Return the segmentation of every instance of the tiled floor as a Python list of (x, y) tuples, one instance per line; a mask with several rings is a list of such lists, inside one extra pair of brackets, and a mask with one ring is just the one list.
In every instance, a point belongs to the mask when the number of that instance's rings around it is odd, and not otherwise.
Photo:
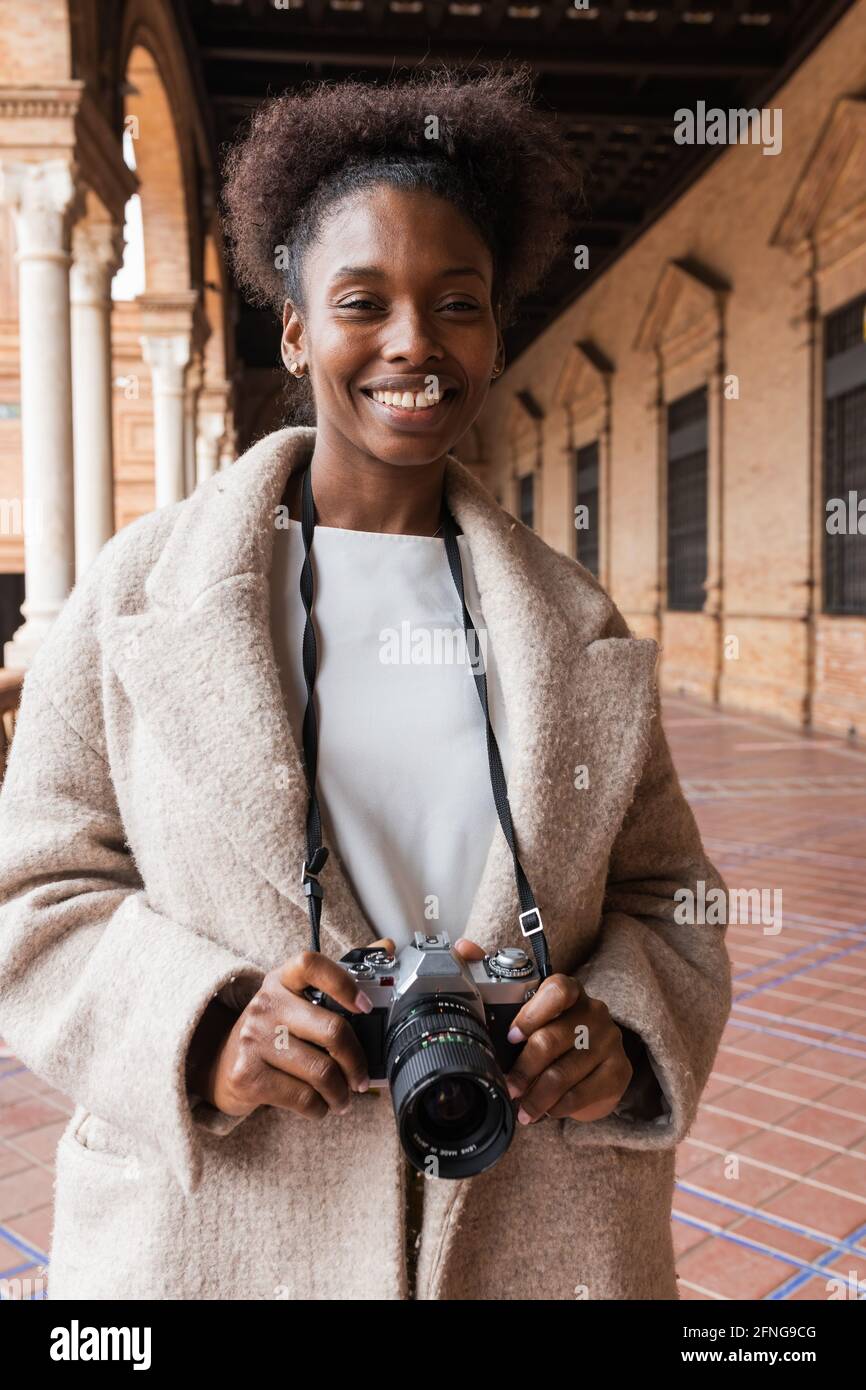
[[(718, 713), (683, 699), (666, 699), (665, 724), (685, 790), (694, 807), (710, 857), (732, 888), (766, 890), (766, 907), (772, 908), (774, 890), (782, 892), (781, 930), (776, 931), (768, 912), (728, 926), (736, 999), (696, 1123), (679, 1150), (673, 1226), (681, 1297), (685, 1300), (866, 1298), (866, 755), (829, 736), (806, 737), (756, 719)], [(73, 1106), (66, 1098), (33, 1076), (0, 1046), (0, 1282), (1, 1297), (42, 1297), (50, 1234), (53, 1150)]]
[(64, 1096), (26, 1070), (0, 1044), (0, 1298), (44, 1298), (52, 1213), (54, 1150), (74, 1105)]
[(805, 737), (751, 718), (716, 713), (678, 699), (665, 702), (665, 724), (685, 791), (695, 811), (709, 856), (732, 889), (763, 889), (770, 910), (775, 889), (781, 894), (781, 929), (776, 932), (771, 911), (747, 913), (745, 921), (730, 922), (727, 933), (734, 983), (734, 1005), (695, 1125), (678, 1153), (673, 1233), (683, 1300), (866, 1298), (866, 755), (831, 737)]

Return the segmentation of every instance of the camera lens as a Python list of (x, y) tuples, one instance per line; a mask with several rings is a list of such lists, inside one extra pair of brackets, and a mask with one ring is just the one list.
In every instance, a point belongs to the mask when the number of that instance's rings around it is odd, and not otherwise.
[(480, 1089), (468, 1078), (446, 1078), (423, 1090), (419, 1104), (422, 1108), (425, 1126), (432, 1131), (436, 1129), (445, 1140), (449, 1139), (462, 1127), (476, 1128), (483, 1118), (484, 1110), (484, 1098)]
[(393, 1018), (386, 1040), (386, 1072), (401, 1141), (407, 1158), (419, 1170), (445, 1179), (472, 1176), (493, 1165), (509, 1147), (514, 1131), (513, 1109), (489, 1034), (481, 1020), (458, 996), (433, 996), (410, 1002)]

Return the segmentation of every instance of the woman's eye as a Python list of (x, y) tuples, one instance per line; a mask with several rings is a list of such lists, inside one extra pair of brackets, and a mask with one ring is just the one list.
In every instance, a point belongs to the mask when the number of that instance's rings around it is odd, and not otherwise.
[[(370, 308), (375, 309), (380, 307), (372, 301), (361, 298), (357, 298), (350, 301), (345, 302), (337, 307), (342, 309), (351, 308), (366, 309)], [(477, 310), (478, 306), (468, 301), (451, 301), (441, 307), (445, 309), (457, 308), (457, 309), (474, 311)]]

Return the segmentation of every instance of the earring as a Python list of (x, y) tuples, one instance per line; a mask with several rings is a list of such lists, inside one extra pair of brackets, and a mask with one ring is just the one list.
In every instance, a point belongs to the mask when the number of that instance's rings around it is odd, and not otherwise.
[(289, 365), (289, 369), (294, 375), (302, 371), (300, 365), (297, 361), (292, 361)]

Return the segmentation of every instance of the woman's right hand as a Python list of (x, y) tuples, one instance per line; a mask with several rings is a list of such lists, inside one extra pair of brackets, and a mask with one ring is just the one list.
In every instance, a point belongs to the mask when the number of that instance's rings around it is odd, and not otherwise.
[[(334, 1011), (310, 1002), (302, 993), (308, 987), (318, 988), (353, 1013), (369, 1012), (369, 1000), (340, 965), (320, 953), (305, 949), (265, 976), (260, 987), (226, 1034), (223, 1030), (213, 1050), (207, 1048), (190, 1079), (191, 1088), (220, 1111), (231, 1116), (245, 1116), (261, 1105), (272, 1105), (308, 1118), (321, 1119), (333, 1111), (342, 1114), (348, 1109), (350, 1088), (358, 1093), (368, 1089), (366, 1057), (349, 1021)], [(388, 938), (370, 944), (393, 952), (396, 944)]]

